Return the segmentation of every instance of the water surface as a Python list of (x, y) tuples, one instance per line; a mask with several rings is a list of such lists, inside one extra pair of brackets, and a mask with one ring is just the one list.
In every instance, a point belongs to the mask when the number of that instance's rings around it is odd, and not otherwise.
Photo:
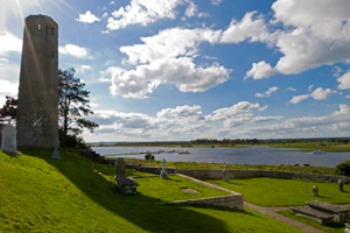
[(178, 151), (183, 149), (191, 153), (189, 154), (167, 153), (168, 152), (156, 153), (154, 155), (156, 160), (164, 160), (174, 162), (205, 162), (216, 163), (239, 164), (249, 164), (253, 165), (260, 164), (274, 165), (287, 164), (297, 164), (301, 165), (308, 164), (311, 166), (315, 166), (334, 167), (345, 160), (350, 160), (350, 152), (343, 153), (325, 152), (314, 154), (310, 152), (301, 151), (297, 149), (274, 148), (257, 146), (256, 147), (242, 148), (182, 148), (148, 147), (92, 147), (96, 152), (102, 155), (116, 155), (124, 157), (143, 159), (146, 151), (154, 152), (174, 150)]

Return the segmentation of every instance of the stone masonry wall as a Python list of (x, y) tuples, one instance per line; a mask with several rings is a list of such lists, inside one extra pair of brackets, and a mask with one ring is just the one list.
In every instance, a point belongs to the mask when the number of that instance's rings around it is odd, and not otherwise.
[(167, 204), (186, 205), (206, 205), (226, 208), (239, 210), (243, 210), (244, 206), (244, 199), (242, 194), (226, 189), (222, 187), (199, 180), (195, 178), (191, 177), (182, 174), (178, 174), (181, 176), (191, 180), (192, 181), (208, 187), (210, 188), (217, 189), (227, 192), (229, 194), (226, 196), (221, 196), (206, 198), (195, 199), (189, 200), (181, 200), (170, 202)]

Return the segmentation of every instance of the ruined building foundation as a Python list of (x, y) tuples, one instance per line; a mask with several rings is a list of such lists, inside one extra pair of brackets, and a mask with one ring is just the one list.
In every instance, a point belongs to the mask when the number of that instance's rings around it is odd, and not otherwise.
[(20, 81), (18, 101), (17, 124), (17, 140), (18, 146), (53, 148), (58, 140), (58, 25), (52, 18), (42, 15), (30, 15), (25, 20), (21, 65), (20, 76)]

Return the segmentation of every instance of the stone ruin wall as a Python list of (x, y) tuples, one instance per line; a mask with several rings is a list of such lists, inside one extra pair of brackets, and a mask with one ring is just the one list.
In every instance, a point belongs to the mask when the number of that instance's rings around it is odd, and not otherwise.
[(20, 77), (20, 83), (18, 101), (17, 124), (17, 138), (18, 146), (33, 147), (39, 147), (52, 148), (58, 139), (58, 27), (57, 23), (48, 16), (40, 15), (35, 15), (26, 17), (24, 31)]

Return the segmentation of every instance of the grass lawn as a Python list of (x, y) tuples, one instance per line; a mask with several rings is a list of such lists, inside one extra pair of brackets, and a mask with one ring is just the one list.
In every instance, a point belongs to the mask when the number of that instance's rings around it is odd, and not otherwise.
[[(12, 156), (0, 151), (0, 232), (157, 232), (270, 232), (302, 232), (294, 228), (250, 210), (243, 212), (237, 212), (220, 209), (162, 205), (161, 202), (172, 200), (197, 198), (208, 195), (217, 194), (217, 191), (209, 190), (176, 176), (168, 180), (163, 180), (153, 177), (136, 178), (140, 184), (138, 194), (129, 196), (122, 195), (116, 191), (113, 176), (115, 172), (113, 167), (94, 163), (78, 155), (73, 150), (61, 150), (62, 161), (51, 160), (52, 150), (31, 150), (23, 150), (21, 156)], [(199, 192), (192, 195), (182, 192), (183, 187), (191, 187)]]
[[(350, 189), (349, 185), (344, 185), (344, 192), (338, 191), (338, 185), (331, 183), (324, 183), (310, 182), (298, 180), (292, 180), (269, 178), (252, 178), (250, 179), (233, 179), (227, 182), (221, 180), (213, 181), (209, 181), (211, 182), (232, 190), (243, 194), (245, 200), (254, 204), (264, 206), (279, 206), (302, 205), (307, 201), (316, 200), (336, 204), (345, 204), (350, 203)], [(315, 184), (319, 189), (319, 197), (313, 197), (312, 188)]]
[[(226, 168), (232, 170), (260, 170), (281, 171), (294, 172), (310, 174), (336, 175), (336, 168), (320, 167), (313, 166), (307, 167), (302, 166), (286, 165), (277, 165), (279, 166), (271, 165), (259, 165), (237, 164), (226, 164)], [(225, 166), (221, 163), (211, 163), (189, 162), (167, 162), (167, 166), (170, 167), (186, 170), (186, 169), (203, 170), (222, 170)], [(138, 164), (148, 166), (155, 166), (160, 167), (162, 166), (161, 161), (156, 161), (137, 159), (129, 158), (125, 158), (128, 163)]]

